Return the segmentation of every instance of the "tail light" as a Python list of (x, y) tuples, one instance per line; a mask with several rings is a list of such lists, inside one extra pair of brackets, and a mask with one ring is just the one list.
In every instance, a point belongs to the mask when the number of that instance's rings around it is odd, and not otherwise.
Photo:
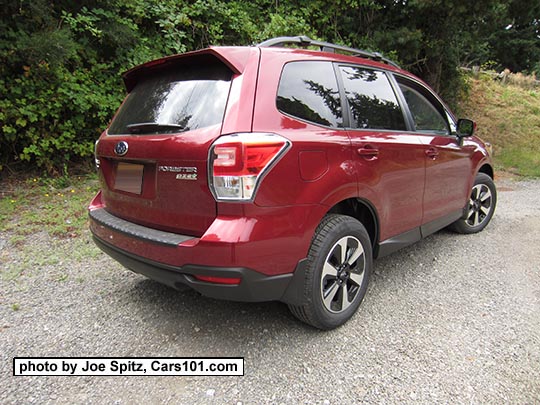
[(209, 161), (210, 187), (214, 197), (218, 200), (226, 200), (249, 201), (254, 199), (256, 191), (265, 175), (271, 168), (285, 153), (292, 143), (285, 138), (276, 134), (256, 133), (242, 133), (223, 136), (217, 139), (210, 149)]

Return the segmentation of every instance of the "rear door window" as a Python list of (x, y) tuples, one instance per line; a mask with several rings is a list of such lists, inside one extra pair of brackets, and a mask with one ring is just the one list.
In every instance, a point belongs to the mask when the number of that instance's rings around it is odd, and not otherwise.
[(128, 96), (112, 123), (108, 131), (109, 134), (141, 134), (176, 133), (214, 125), (222, 122), (229, 91), (232, 73), (227, 67), (221, 64), (211, 65), (179, 66), (163, 71), (159, 71), (138, 83)]
[(406, 126), (404, 116), (388, 78), (384, 72), (353, 66), (340, 66), (339, 69), (341, 73), (344, 88), (351, 115), (351, 127), (357, 129), (406, 130)]
[(327, 127), (343, 127), (341, 102), (337, 82), (332, 64), (328, 62), (316, 62), (291, 62), (285, 65), (281, 76), (277, 98), (277, 108), (282, 112), (297, 118)]

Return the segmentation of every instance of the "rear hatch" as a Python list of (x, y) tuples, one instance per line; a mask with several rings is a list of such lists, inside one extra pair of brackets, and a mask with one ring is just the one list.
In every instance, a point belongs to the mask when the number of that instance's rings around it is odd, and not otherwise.
[(104, 203), (107, 211), (116, 216), (142, 225), (166, 231), (196, 236), (201, 236), (216, 217), (216, 203), (208, 187), (207, 174), (207, 160), (209, 147), (220, 134), (234, 71), (232, 67), (210, 50), (178, 57), (162, 59), (139, 67), (127, 73), (124, 78), (129, 93), (107, 131), (101, 137), (96, 147), (96, 157), (99, 161)]

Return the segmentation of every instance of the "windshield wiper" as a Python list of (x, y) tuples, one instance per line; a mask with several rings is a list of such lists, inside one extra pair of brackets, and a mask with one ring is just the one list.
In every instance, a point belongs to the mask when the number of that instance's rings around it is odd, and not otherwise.
[(128, 131), (133, 134), (149, 133), (170, 132), (182, 132), (190, 129), (181, 125), (173, 124), (160, 123), (150, 122), (144, 122), (142, 123), (136, 123), (128, 125), (127, 126)]

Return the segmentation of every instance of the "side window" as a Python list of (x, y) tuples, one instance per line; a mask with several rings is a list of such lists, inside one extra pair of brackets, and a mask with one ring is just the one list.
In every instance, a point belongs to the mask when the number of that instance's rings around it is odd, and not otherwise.
[(444, 135), (450, 134), (447, 120), (443, 117), (436, 107), (423, 95), (419, 91), (401, 83), (399, 85), (407, 103), (412, 116), (417, 131), (424, 132), (433, 132)]
[(344, 66), (340, 66), (340, 71), (343, 79), (343, 83), (351, 114), (351, 127), (356, 128), (367, 129), (406, 130), (405, 120), (395, 94), (385, 73), (358, 67)]
[(337, 83), (332, 64), (328, 62), (289, 62), (283, 69), (278, 90), (277, 101), (277, 108), (282, 112), (307, 121), (330, 127), (343, 127), (341, 104)]

